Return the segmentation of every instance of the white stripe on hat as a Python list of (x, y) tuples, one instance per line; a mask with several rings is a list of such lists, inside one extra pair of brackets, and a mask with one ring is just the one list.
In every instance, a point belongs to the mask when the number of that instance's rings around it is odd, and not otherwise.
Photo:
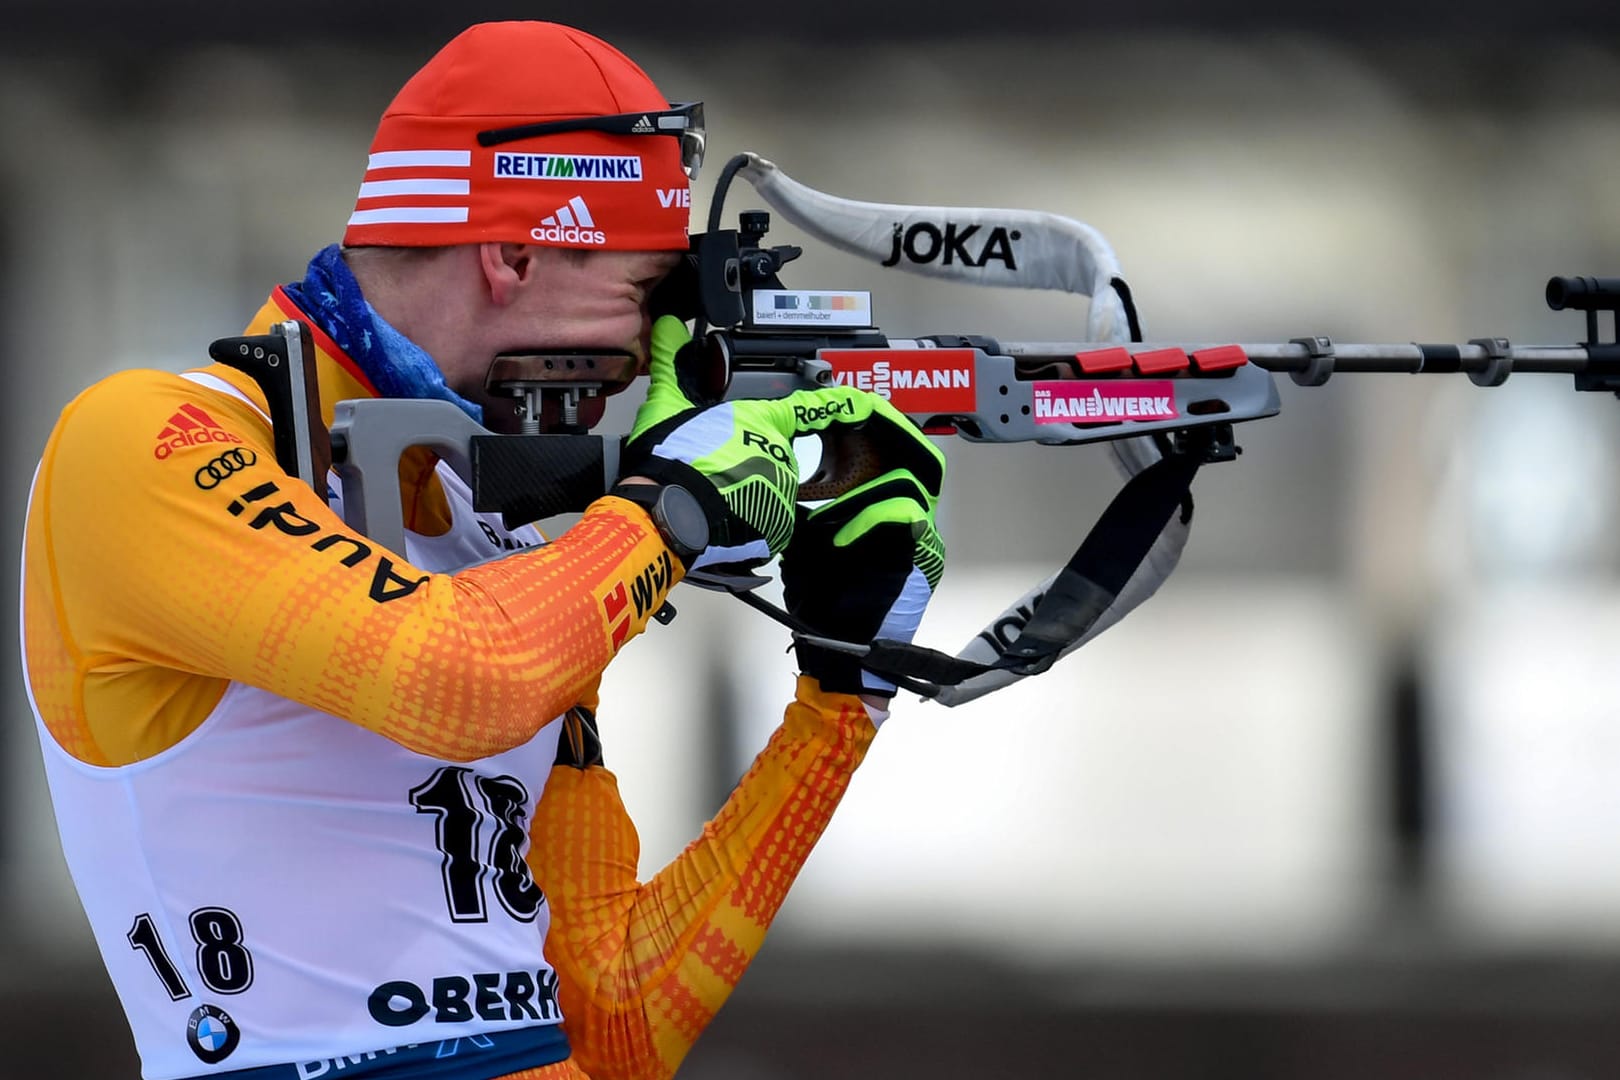
[(569, 204), (573, 209), (581, 226), (589, 228), (594, 227), (595, 223), (584, 200), (579, 195), (570, 199)]
[(471, 181), (463, 179), (422, 178), (363, 182), (358, 195), (359, 199), (412, 195), (469, 195)]
[(467, 150), (404, 150), (373, 153), (368, 158), (368, 170), (428, 166), (455, 167), (470, 167), (471, 152)]
[(556, 216), (561, 225), (565, 227), (573, 227), (576, 223), (575, 219), (567, 207), (562, 207), (556, 212)]
[(348, 222), (349, 226), (378, 224), (403, 223), (462, 223), (467, 221), (469, 212), (467, 206), (457, 207), (394, 207), (364, 210), (355, 210)]

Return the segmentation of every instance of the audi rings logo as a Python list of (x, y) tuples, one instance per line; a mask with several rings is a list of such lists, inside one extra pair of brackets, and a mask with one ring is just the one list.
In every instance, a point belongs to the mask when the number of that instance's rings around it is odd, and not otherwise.
[(196, 485), (203, 490), (211, 490), (230, 476), (255, 464), (257, 460), (255, 452), (251, 448), (237, 447), (220, 454), (198, 469), (194, 475)]

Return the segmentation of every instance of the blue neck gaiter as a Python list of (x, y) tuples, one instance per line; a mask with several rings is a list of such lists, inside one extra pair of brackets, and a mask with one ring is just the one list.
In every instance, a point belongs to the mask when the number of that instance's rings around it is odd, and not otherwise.
[(384, 320), (365, 299), (357, 281), (341, 256), (339, 246), (333, 243), (312, 257), (303, 281), (286, 284), (283, 290), (354, 362), (382, 396), (392, 398), (437, 399), (451, 402), (482, 424), (482, 407), (461, 397), (446, 385), (442, 373), (430, 355)]

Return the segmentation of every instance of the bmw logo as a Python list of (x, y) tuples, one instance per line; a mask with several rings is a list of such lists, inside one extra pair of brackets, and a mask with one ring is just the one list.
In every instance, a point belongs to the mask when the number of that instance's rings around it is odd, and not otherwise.
[(216, 1006), (205, 1004), (192, 1011), (188, 1020), (187, 1041), (194, 1053), (205, 1063), (211, 1065), (221, 1062), (233, 1052), (240, 1040), (240, 1029), (224, 1010)]

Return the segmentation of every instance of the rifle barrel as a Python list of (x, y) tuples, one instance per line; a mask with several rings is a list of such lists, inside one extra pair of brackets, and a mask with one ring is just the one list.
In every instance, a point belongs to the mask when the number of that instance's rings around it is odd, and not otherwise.
[[(1321, 338), (1280, 344), (1243, 344), (1239, 346), (1254, 364), (1269, 371), (1295, 374), (1376, 373), (1447, 374), (1465, 373), (1478, 376), (1511, 372), (1579, 374), (1615, 363), (1612, 356), (1603, 354), (1615, 346), (1598, 346), (1598, 356), (1587, 346), (1511, 346), (1506, 343), (1428, 344), (1406, 343), (1376, 344), (1338, 344)], [(1002, 343), (1005, 353), (1017, 357), (1071, 358), (1079, 353), (1120, 347), (1111, 343), (1038, 341)], [(1226, 343), (1133, 343), (1129, 347), (1132, 352), (1174, 348), (1190, 353)]]

